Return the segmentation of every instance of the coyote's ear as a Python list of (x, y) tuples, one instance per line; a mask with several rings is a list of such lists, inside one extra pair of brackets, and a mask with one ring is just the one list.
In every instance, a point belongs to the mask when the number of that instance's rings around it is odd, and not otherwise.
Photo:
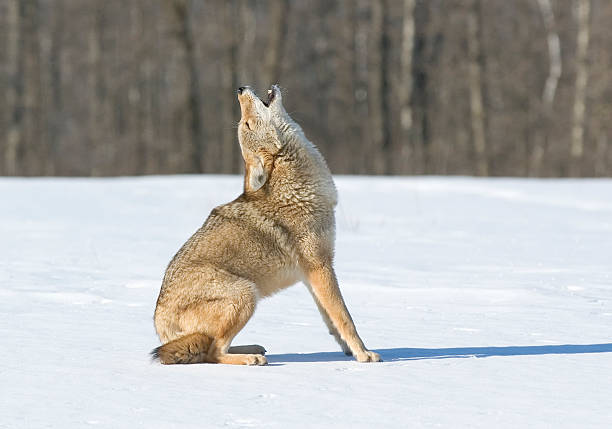
[(275, 84), (271, 86), (271, 87), (268, 91), (269, 106), (272, 110), (283, 111), (284, 113), (284, 108), (282, 100), (282, 94), (279, 86)]
[(247, 163), (246, 167), (247, 173), (245, 179), (245, 185), (250, 192), (254, 192), (260, 189), (266, 182), (268, 178), (268, 172), (262, 160), (259, 156), (252, 157), (252, 161)]
[(272, 101), (275, 103), (281, 104), (282, 106), (282, 94), (280, 88), (277, 84), (275, 84), (271, 86), (270, 90), (269, 90), (272, 96)]

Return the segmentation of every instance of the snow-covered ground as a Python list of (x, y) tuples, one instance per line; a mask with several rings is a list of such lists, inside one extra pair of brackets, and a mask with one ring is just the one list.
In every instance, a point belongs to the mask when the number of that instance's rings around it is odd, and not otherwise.
[(164, 268), (177, 249), (204, 220), (212, 208), (239, 195), (242, 181), (236, 175), (103, 179), (0, 179), (0, 237), (0, 428), (75, 428), (95, 426), (113, 428), (313, 427), (360, 428), (421, 427), (612, 428), (612, 180), (526, 180), (514, 179), (337, 177), (339, 194), (336, 268), (346, 301), (366, 346), (381, 353), (385, 363), (360, 364), (343, 355), (325, 329), (311, 297), (299, 284), (261, 303), (255, 315), (233, 344), (259, 343), (268, 348), (268, 367), (205, 365), (164, 366), (150, 362), (148, 352), (159, 344), (151, 320)]

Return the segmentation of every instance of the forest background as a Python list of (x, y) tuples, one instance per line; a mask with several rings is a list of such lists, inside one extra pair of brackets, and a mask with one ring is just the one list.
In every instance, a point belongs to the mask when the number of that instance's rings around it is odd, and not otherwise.
[(263, 95), (272, 82), (283, 87), (286, 107), (326, 157), (334, 174), (417, 174), (551, 177), (612, 175), (612, 2), (605, 0), (308, 0), (227, 0), (1, 0), (0, 7), (0, 175), (100, 176), (190, 173), (239, 173), (243, 167), (235, 130), (240, 113), (234, 89), (249, 84)]

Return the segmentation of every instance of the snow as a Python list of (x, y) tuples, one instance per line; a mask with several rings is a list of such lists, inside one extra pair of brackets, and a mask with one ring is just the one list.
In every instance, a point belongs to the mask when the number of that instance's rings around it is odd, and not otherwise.
[(236, 176), (178, 176), (104, 179), (0, 179), (0, 246), (0, 362), (0, 427), (15, 428), (107, 428), (316, 427), (503, 427), (612, 428), (612, 180), (547, 180), (414, 177), (408, 178), (336, 177), (339, 195), (336, 268), (345, 299), (366, 346), (381, 353), (385, 363), (360, 364), (343, 355), (326, 330), (308, 292), (299, 284), (263, 302), (233, 344), (262, 344), (268, 351), (268, 367), (205, 365), (164, 366), (149, 361), (148, 352), (159, 344), (153, 328), (152, 315), (164, 269), (176, 250), (200, 225), (213, 207), (232, 199), (240, 193), (242, 180)]

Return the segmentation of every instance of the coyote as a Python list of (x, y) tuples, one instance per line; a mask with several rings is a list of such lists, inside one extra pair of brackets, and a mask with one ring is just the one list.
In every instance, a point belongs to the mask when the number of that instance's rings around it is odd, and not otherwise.
[(359, 362), (376, 362), (382, 360), (377, 353), (367, 350), (359, 336), (342, 297), (332, 264), (333, 260), (335, 233), (334, 208), (337, 202), (337, 195), (330, 171), (318, 150), (305, 136), (301, 128), (284, 109), (280, 89), (273, 84), (264, 102), (248, 87), (241, 87), (237, 90), (242, 116), (238, 126), (238, 138), (245, 165), (244, 192), (233, 201), (215, 208), (203, 225), (182, 247), (170, 262), (165, 274), (156, 306), (154, 320), (157, 333), (163, 345), (152, 351), (153, 358), (159, 358), (162, 364), (210, 363), (266, 365), (265, 348), (258, 345), (230, 347), (231, 341), (253, 315), (258, 300), (300, 281), (306, 284), (329, 330), (346, 354), (352, 354)]

